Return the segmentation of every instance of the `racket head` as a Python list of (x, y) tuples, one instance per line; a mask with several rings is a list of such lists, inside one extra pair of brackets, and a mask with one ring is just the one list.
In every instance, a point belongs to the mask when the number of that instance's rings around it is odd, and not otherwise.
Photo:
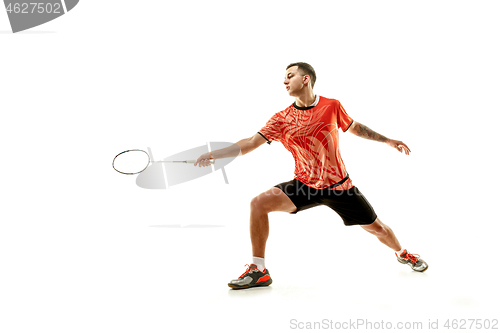
[(113, 160), (113, 168), (118, 172), (123, 174), (130, 175), (138, 174), (146, 170), (150, 163), (150, 158), (147, 152), (143, 150), (137, 149), (130, 149), (117, 154)]

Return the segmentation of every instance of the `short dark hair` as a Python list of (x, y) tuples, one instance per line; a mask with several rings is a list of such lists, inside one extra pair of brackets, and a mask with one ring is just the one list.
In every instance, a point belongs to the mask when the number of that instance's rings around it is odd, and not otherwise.
[(286, 69), (290, 69), (289, 68), (294, 66), (298, 66), (298, 69), (305, 75), (309, 75), (310, 77), (312, 87), (313, 89), (316, 79), (316, 74), (314, 68), (310, 65), (304, 62), (295, 62), (297, 63), (292, 63), (288, 65)]

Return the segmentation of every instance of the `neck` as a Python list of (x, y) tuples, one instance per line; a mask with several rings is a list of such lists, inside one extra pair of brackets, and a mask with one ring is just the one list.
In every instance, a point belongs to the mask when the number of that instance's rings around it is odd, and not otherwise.
[(295, 100), (295, 104), (299, 107), (306, 107), (314, 103), (316, 97), (312, 90), (310, 91), (309, 91), (303, 95), (299, 96), (297, 96)]

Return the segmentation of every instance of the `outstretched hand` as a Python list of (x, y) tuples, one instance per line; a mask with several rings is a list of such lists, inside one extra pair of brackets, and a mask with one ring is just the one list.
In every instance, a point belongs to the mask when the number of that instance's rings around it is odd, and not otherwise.
[(390, 146), (396, 149), (400, 152), (404, 152), (407, 156), (411, 152), (408, 146), (404, 143), (402, 141), (394, 140), (389, 139), (386, 143)]

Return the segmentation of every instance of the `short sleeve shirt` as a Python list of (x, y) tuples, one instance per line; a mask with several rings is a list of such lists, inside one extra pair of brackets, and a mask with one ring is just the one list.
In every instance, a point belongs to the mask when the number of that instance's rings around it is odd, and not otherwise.
[[(339, 182), (348, 175), (339, 151), (339, 135), (338, 130), (347, 131), (354, 121), (347, 113), (338, 100), (325, 98), (320, 96), (317, 104), (312, 107), (301, 108), (293, 104), (284, 110), (275, 114), (259, 132), (268, 142), (275, 141), (281, 142), (286, 149), (292, 153), (295, 161), (294, 177), (308, 186), (318, 189), (322, 189)], [(343, 190), (353, 187), (352, 183), (349, 178), (345, 183), (335, 188), (335, 190)]]

